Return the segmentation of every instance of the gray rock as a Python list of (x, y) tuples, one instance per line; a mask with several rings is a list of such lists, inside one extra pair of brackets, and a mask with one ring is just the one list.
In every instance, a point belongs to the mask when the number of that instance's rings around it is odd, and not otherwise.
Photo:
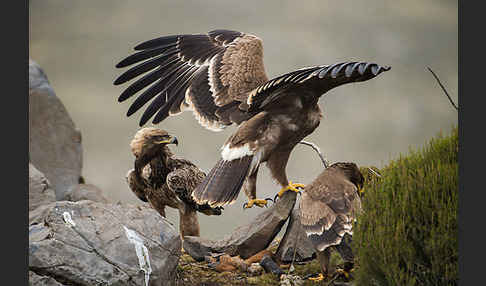
[(72, 186), (65, 195), (64, 200), (73, 201), (89, 200), (93, 201), (98, 202), (108, 203), (108, 201), (101, 190), (94, 185), (90, 184), (80, 184)]
[(29, 211), (34, 209), (41, 205), (48, 204), (56, 200), (54, 191), (50, 188), (50, 184), (46, 177), (29, 162)]
[(62, 286), (66, 285), (55, 280), (54, 278), (46, 276), (39, 275), (32, 271), (29, 271), (29, 285), (32, 286)]
[(82, 163), (82, 156), (81, 135), (80, 131), (76, 129), (75, 125), (64, 106), (51, 87), (45, 74), (37, 63), (29, 59), (29, 161), (33, 163), (47, 178), (55, 191), (57, 200), (62, 199), (67, 191), (72, 185), (76, 185), (81, 175)]
[(57, 282), (69, 285), (145, 285), (148, 278), (148, 285), (174, 285), (176, 269), (181, 253), (181, 241), (178, 234), (172, 224), (163, 218), (153, 208), (123, 204), (106, 204), (86, 200), (77, 202), (60, 201), (38, 207), (29, 213), (29, 270), (40, 276), (53, 277)]
[(279, 266), (272, 258), (270, 255), (264, 255), (264, 256), (259, 263), (265, 271), (265, 272), (274, 274), (275, 275), (278, 277), (285, 273)]
[(315, 250), (311, 242), (307, 237), (304, 230), (302, 228), (300, 221), (299, 208), (297, 208), (292, 211), (286, 231), (281, 241), (277, 250), (276, 255), (277, 259), (284, 263), (291, 263), (294, 253), (294, 249), (296, 249), (295, 254), (295, 262), (301, 262), (311, 260), (316, 257)]
[(232, 256), (239, 256), (244, 259), (248, 258), (262, 250), (266, 249), (280, 230), (289, 216), (294, 206), (296, 199), (296, 193), (289, 191), (284, 194), (278, 201), (248, 224), (239, 227), (229, 234), (220, 240), (210, 240), (199, 237), (189, 236), (184, 237), (183, 248), (191, 257), (197, 261), (203, 261), (205, 256), (209, 256), (213, 253), (226, 253)]
[[(189, 236), (185, 236), (183, 242), (183, 247), (185, 252), (198, 262), (205, 261), (205, 257), (209, 257), (213, 256), (213, 254), (218, 252), (211, 247), (218, 242), (211, 240), (205, 239), (201, 237)], [(223, 251), (219, 252), (222, 253)]]

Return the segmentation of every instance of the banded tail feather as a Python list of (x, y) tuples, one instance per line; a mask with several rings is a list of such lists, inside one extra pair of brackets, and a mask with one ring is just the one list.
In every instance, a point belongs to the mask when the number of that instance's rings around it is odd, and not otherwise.
[(206, 203), (213, 207), (221, 206), (233, 203), (237, 198), (243, 184), (250, 170), (254, 155), (247, 155), (242, 157), (231, 160), (220, 159), (205, 178), (203, 182), (197, 186), (192, 195), (193, 199), (199, 204), (204, 204)]

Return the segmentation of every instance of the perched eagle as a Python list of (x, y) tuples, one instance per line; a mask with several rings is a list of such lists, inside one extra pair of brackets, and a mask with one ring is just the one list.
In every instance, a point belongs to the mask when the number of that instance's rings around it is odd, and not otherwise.
[(340, 163), (333, 164), (324, 170), (311, 184), (306, 186), (300, 202), (300, 218), (302, 226), (307, 236), (316, 249), (317, 257), (320, 263), (322, 272), (321, 279), (328, 274), (331, 246), (336, 248), (346, 262), (344, 271), (349, 271), (352, 267), (354, 258), (350, 247), (343, 238), (347, 234), (351, 236), (353, 224), (361, 208), (360, 192), (364, 183), (364, 178), (357, 166), (353, 163)]
[(209, 129), (218, 131), (234, 123), (240, 126), (222, 147), (221, 158), (193, 193), (194, 199), (201, 204), (207, 203), (213, 206), (221, 206), (235, 201), (242, 186), (249, 200), (245, 207), (266, 205), (266, 200), (256, 199), (256, 187), (257, 175), (260, 164), (266, 162), (274, 179), (282, 186), (279, 196), (287, 190), (297, 191), (303, 184), (294, 184), (288, 180), (285, 170), (290, 154), (296, 144), (316, 129), (320, 122), (321, 112), (318, 103), (320, 96), (333, 88), (343, 84), (368, 80), (389, 69), (373, 63), (359, 62), (347, 62), (303, 68), (268, 80), (264, 69), (262, 40), (253, 35), (230, 30), (215, 30), (205, 34), (191, 34), (164, 36), (141, 43), (135, 47), (136, 52), (117, 64), (118, 69), (139, 63), (116, 78), (114, 85), (122, 84), (144, 74), (125, 89), (118, 99), (121, 103), (136, 93), (141, 92), (128, 109), (128, 117), (152, 100), (141, 116), (140, 127), (154, 116), (153, 123), (159, 123), (170, 115), (175, 115), (185, 110), (192, 110), (199, 123)]
[(199, 205), (192, 199), (191, 195), (196, 186), (201, 183), (206, 175), (199, 168), (189, 161), (184, 159), (178, 158), (171, 152), (167, 145), (170, 144), (178, 144), (177, 138), (169, 135), (166, 131), (151, 127), (138, 130), (130, 144), (131, 149), (136, 158), (133, 169), (128, 172), (127, 179), (130, 188), (138, 198), (145, 202), (149, 202), (155, 210), (165, 218), (165, 205), (179, 210), (180, 220), (180, 231), (181, 237), (188, 235), (195, 236), (199, 236), (199, 225), (196, 210), (207, 215), (217, 215), (221, 214), (220, 208), (212, 208), (208, 205)]

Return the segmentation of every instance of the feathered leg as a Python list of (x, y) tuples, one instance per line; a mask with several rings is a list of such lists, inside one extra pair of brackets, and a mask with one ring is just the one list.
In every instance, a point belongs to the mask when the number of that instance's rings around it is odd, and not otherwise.
[(348, 234), (346, 233), (342, 239), (340, 244), (334, 246), (344, 261), (352, 263), (354, 260), (354, 255), (350, 246), (352, 242), (352, 237)]
[(346, 233), (339, 245), (335, 245), (334, 247), (340, 255), (345, 262), (344, 264), (344, 268), (342, 269), (338, 269), (337, 272), (342, 274), (347, 278), (349, 278), (351, 272), (354, 266), (354, 255), (352, 251), (352, 249), (349, 244), (350, 244), (352, 239), (350, 235)]
[(288, 190), (293, 191), (298, 193), (299, 192), (298, 188), (304, 188), (305, 185), (288, 181), (285, 170), (290, 154), (292, 150), (286, 150), (274, 152), (267, 161), (267, 165), (271, 172), (272, 176), (283, 188), (276, 194), (275, 198), (280, 197)]
[(179, 208), (179, 226), (180, 234), (182, 239), (186, 236), (200, 236), (200, 230), (198, 221), (197, 212), (196, 210), (188, 206), (184, 206)]
[(257, 176), (259, 167), (256, 167), (255, 171), (249, 176), (248, 177), (245, 182), (243, 187), (244, 191), (248, 198), (248, 202), (243, 205), (243, 209), (250, 208), (254, 205), (258, 206), (259, 207), (267, 206), (267, 201), (272, 199), (257, 199), (256, 196), (256, 188)]
[(317, 251), (317, 257), (321, 267), (321, 272), (317, 278), (309, 278), (309, 280), (318, 281), (320, 281), (327, 277), (329, 269), (330, 255), (330, 248), (327, 248), (323, 251)]

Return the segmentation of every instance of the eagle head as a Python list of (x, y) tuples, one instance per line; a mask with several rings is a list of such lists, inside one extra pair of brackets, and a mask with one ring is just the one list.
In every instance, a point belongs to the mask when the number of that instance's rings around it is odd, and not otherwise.
[(356, 186), (360, 194), (360, 196), (363, 191), (364, 181), (364, 177), (363, 175), (356, 164), (351, 162), (340, 162), (332, 165), (329, 167), (333, 167), (337, 168), (342, 171), (347, 178), (349, 180)]
[(134, 136), (134, 137), (130, 143), (131, 150), (135, 157), (139, 157), (142, 153), (146, 153), (152, 151), (159, 150), (163, 147), (169, 144), (173, 144), (178, 145), (178, 141), (176, 137), (169, 134), (167, 131), (160, 129), (152, 127), (146, 127), (139, 130)]

